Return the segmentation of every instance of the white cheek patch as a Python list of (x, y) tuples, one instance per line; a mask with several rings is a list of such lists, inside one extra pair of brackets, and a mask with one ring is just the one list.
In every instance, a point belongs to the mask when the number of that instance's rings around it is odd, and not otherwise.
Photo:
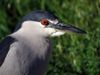
[(56, 29), (52, 28), (45, 28), (45, 32), (49, 35), (50, 35), (56, 32)]
[(65, 34), (65, 32), (59, 31), (56, 32), (51, 35), (52, 37), (59, 36)]
[(53, 37), (63, 35), (65, 32), (57, 30), (53, 28), (45, 28), (45, 30), (47, 33), (49, 35)]

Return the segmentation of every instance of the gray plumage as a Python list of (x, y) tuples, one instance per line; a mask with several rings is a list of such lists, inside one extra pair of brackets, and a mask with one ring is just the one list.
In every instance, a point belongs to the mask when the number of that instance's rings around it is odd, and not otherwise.
[[(38, 40), (39, 41), (35, 41), (37, 40), (34, 38), (33, 42), (26, 40), (28, 38), (23, 39), (25, 38), (20, 39), (22, 38), (18, 39), (10, 45), (10, 49), (5, 59), (5, 61), (1, 67), (0, 68), (0, 75), (43, 75), (44, 71), (45, 73), (46, 67), (46, 66), (48, 62), (49, 57), (48, 57), (51, 51), (50, 52), (49, 44), (49, 40), (45, 40), (44, 38), (38, 38), (37, 36)], [(38, 43), (38, 45), (36, 45), (37, 43)], [(37, 42), (40, 42), (41, 43), (39, 43)]]
[(45, 11), (33, 11), (20, 20), (20, 21), (17, 25), (14, 32), (6, 37), (1, 43), (0, 46), (0, 75), (44, 75), (46, 71), (47, 67), (46, 69), (48, 63), (51, 52), (51, 46), (49, 38), (51, 36), (58, 36), (64, 34), (66, 31), (67, 30), (78, 33), (85, 33), (84, 31), (77, 28), (71, 25), (70, 26), (59, 22), (57, 18), (49, 12)]

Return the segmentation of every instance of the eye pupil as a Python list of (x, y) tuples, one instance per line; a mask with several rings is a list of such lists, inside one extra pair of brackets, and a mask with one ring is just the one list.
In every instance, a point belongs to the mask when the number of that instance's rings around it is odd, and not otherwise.
[(42, 25), (48, 25), (49, 23), (47, 19), (42, 19), (41, 22)]

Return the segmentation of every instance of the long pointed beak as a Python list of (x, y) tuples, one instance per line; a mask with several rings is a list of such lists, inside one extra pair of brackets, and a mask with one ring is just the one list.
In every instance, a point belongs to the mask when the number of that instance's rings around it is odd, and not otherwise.
[(69, 24), (58, 23), (56, 24), (52, 24), (52, 26), (50, 27), (63, 31), (67, 32), (65, 31), (69, 31), (81, 34), (86, 34), (86, 32), (76, 27)]

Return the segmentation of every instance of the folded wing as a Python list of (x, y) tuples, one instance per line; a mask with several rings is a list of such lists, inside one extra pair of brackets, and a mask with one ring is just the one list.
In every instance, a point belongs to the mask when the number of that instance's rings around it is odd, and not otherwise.
[(15, 41), (15, 39), (9, 36), (7, 36), (0, 44), (0, 67), (2, 65), (6, 57), (8, 52), (9, 52), (10, 45)]

